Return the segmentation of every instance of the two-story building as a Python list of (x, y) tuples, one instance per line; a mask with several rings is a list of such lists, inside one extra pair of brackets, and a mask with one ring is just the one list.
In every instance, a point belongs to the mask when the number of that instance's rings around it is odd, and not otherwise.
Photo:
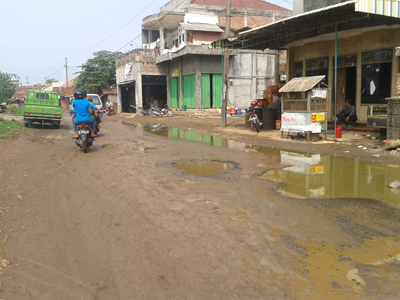
[[(222, 75), (223, 71), (223, 53), (228, 54), (224, 49), (210, 49), (209, 44), (213, 41), (220, 39), (225, 30), (226, 20), (226, 0), (202, 0), (180, 1), (172, 0), (160, 8), (160, 13), (143, 18), (142, 27), (142, 49), (136, 49), (122, 55), (116, 60), (117, 72), (117, 83), (119, 111), (128, 111), (130, 104), (139, 107), (145, 107), (151, 104), (162, 106), (167, 103), (174, 108), (180, 107), (183, 103), (188, 108), (220, 108), (223, 91)], [(250, 101), (260, 97), (267, 86), (277, 82), (279, 71), (279, 52), (275, 51), (253, 50), (243, 49), (229, 53), (229, 67), (227, 71), (230, 83), (226, 88), (231, 106), (246, 107)], [(230, 29), (232, 37), (245, 30), (286, 18), (292, 15), (291, 11), (276, 5), (264, 1), (252, 0), (232, 0)]]

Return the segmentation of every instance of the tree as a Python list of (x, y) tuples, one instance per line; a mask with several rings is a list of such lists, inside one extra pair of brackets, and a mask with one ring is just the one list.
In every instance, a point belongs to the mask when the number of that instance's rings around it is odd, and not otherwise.
[(11, 79), (11, 75), (7, 73), (4, 73), (0, 72), (0, 103), (3, 102), (7, 102), (7, 100), (11, 98), (15, 91), (15, 89), (16, 83), (12, 82)]
[(48, 78), (45, 82), (45, 85), (48, 85), (54, 82), (58, 82), (59, 81), (53, 78), (49, 79)]
[(116, 83), (116, 66), (115, 62), (116, 58), (120, 53), (103, 50), (94, 53), (94, 58), (87, 60), (86, 63), (81, 66), (80, 65), (81, 71), (75, 86), (76, 88), (85, 90), (89, 93), (94, 93), (101, 94), (102, 88), (110, 88), (110, 86)]

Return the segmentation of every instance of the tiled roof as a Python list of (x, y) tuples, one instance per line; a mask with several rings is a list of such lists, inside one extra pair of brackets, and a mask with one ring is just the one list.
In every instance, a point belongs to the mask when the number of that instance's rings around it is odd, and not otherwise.
[[(72, 79), (69, 81), (68, 82), (68, 86), (71, 87), (72, 87), (79, 77), (79, 76)], [(67, 87), (67, 83), (66, 83), (61, 86), (63, 87)]]
[(17, 86), (15, 89), (15, 93), (13, 95), (11, 99), (18, 99), (23, 100), (26, 96), (28, 91), (34, 89), (38, 88), (34, 86)]
[[(259, 0), (231, 0), (231, 7), (240, 8), (241, 8), (268, 10), (289, 11), (291, 11), (290, 10), (271, 3), (265, 1)], [(217, 6), (226, 6), (227, 4), (227, 0), (194, 0), (190, 3), (193, 4), (204, 5)]]

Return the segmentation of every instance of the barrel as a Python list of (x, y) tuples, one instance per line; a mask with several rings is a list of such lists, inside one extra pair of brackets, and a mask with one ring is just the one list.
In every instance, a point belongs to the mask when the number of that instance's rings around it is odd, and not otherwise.
[(276, 127), (276, 120), (277, 116), (276, 109), (270, 108), (263, 108), (262, 111), (263, 128), (266, 129), (275, 129)]

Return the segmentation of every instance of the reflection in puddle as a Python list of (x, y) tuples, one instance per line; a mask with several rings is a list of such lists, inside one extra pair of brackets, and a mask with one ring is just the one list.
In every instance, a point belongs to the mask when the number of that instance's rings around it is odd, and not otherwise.
[(396, 166), (378, 165), (356, 158), (357, 159), (329, 155), (309, 154), (281, 151), (280, 154), (281, 163), (288, 166), (280, 170), (271, 170), (264, 173), (261, 178), (275, 181), (285, 183), (285, 187), (281, 189), (283, 193), (288, 195), (306, 198), (357, 198), (374, 199), (382, 201), (393, 206), (400, 207), (400, 190), (396, 189), (392, 189), (388, 187), (390, 183), (400, 178), (400, 167)]
[[(367, 287), (366, 281), (367, 276), (371, 276), (371, 269), (379, 268), (379, 266), (400, 262), (400, 244), (398, 239), (392, 237), (388, 238), (374, 237), (363, 241), (364, 245), (361, 247), (354, 247), (342, 246), (326, 243), (320, 243), (299, 241), (296, 243), (305, 248), (303, 257), (298, 260), (298, 266), (302, 274), (313, 282), (297, 279), (292, 279), (292, 287), (298, 292), (299, 297), (307, 295), (305, 299), (336, 299), (339, 297), (346, 297), (343, 299), (358, 299), (357, 296), (361, 296)], [(388, 278), (381, 278), (374, 272), (374, 280), (378, 284), (380, 280), (386, 281)]]
[(235, 141), (204, 134), (189, 130), (184, 130), (159, 124), (143, 124), (138, 126), (147, 132), (161, 136), (200, 142), (204, 142), (216, 147), (225, 147), (239, 149), (249, 152), (263, 154), (288, 166), (278, 170), (271, 170), (264, 173), (261, 178), (283, 183), (285, 187), (279, 192), (293, 197), (310, 198), (365, 198), (379, 200), (393, 206), (400, 207), (400, 189), (392, 189), (388, 187), (390, 183), (396, 180), (400, 180), (400, 166), (379, 165), (358, 159), (335, 156), (283, 151), (275, 148), (249, 145)]
[(208, 176), (220, 173), (220, 172), (232, 169), (233, 165), (229, 163), (213, 162), (208, 162), (196, 161), (188, 162), (181, 161), (174, 163), (172, 166), (176, 168), (183, 169), (185, 170), (187, 174), (201, 176)]

